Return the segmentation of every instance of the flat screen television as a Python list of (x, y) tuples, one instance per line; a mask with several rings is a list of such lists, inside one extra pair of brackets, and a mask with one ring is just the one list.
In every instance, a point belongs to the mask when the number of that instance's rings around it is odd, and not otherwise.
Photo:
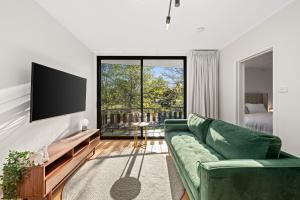
[(85, 111), (86, 107), (86, 79), (64, 72), (48, 67), (36, 63), (32, 63), (31, 85), (30, 116), (30, 122), (37, 120), (68, 114), (78, 112)]

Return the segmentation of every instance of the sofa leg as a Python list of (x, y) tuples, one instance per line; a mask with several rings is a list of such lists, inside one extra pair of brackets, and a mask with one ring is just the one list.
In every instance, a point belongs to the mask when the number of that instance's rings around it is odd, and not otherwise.
[(189, 200), (189, 198), (187, 192), (185, 191), (182, 196), (181, 199), (182, 200)]

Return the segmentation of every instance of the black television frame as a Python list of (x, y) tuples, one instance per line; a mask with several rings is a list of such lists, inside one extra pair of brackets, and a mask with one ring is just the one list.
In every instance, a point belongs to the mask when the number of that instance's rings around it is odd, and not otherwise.
[[(86, 111), (86, 101), (87, 83), (87, 79), (67, 72), (50, 67), (34, 62), (32, 62), (31, 65), (31, 79), (30, 102), (30, 123), (37, 121), (51, 118), (55, 117), (62, 116), (75, 113), (82, 112)], [(35, 65), (39, 65), (46, 68), (68, 75), (75, 77), (80, 78), (85, 80), (85, 101), (84, 110), (77, 111), (73, 112), (56, 115), (51, 116), (43, 118), (37, 119), (33, 119), (33, 109), (32, 109), (34, 104), (33, 99), (34, 80), (35, 75), (34, 71), (34, 67)]]

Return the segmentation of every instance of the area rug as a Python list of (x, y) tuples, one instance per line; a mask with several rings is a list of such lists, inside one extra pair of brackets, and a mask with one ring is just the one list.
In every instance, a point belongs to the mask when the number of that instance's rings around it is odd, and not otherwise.
[(144, 149), (128, 149), (123, 152), (100, 157), (89, 161), (85, 164), (69, 179), (64, 188), (62, 195), (62, 200), (130, 200), (134, 199), (139, 200), (180, 200), (184, 192), (184, 188), (171, 157), (169, 157), (167, 153), (151, 153)]

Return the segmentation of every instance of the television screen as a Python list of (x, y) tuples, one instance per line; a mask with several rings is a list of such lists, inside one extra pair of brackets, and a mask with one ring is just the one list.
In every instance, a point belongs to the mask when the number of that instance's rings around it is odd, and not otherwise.
[(32, 63), (31, 86), (31, 103), (30, 101), (31, 108), (30, 117), (30, 121), (33, 121), (47, 118), (57, 116), (68, 114), (76, 112), (84, 111), (86, 106), (86, 79), (64, 72), (51, 68), (36, 63)]

